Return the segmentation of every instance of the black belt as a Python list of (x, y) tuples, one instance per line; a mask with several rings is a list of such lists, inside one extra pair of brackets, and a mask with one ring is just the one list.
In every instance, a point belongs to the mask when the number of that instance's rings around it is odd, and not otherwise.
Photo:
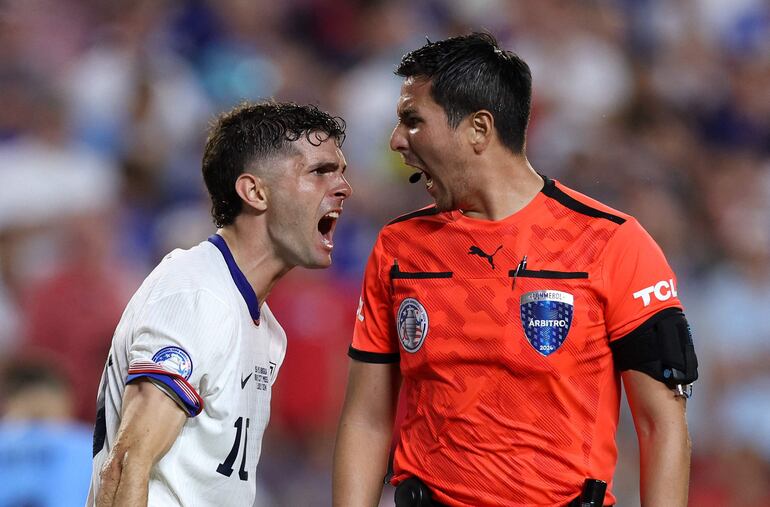
[(394, 497), (396, 507), (446, 507), (445, 504), (440, 503), (432, 498), (430, 490), (422, 481), (415, 477), (411, 477), (399, 483), (396, 489)]
[[(411, 477), (399, 483), (396, 489), (394, 497), (396, 507), (447, 507), (447, 506), (433, 499), (430, 490), (422, 481), (415, 477)], [(597, 507), (602, 505), (606, 483), (592, 479), (587, 479), (584, 485), (583, 493), (568, 504), (567, 507)]]

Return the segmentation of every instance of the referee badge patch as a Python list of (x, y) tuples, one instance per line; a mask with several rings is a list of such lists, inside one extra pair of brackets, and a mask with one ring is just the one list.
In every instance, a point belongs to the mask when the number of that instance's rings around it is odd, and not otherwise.
[(182, 348), (173, 346), (169, 346), (160, 350), (152, 357), (152, 361), (159, 365), (166, 370), (178, 374), (186, 380), (190, 378), (193, 370), (193, 364), (190, 355)]
[(526, 336), (529, 342), (540, 354), (547, 356), (558, 350), (565, 340), (570, 329), (573, 313), (574, 296), (568, 293), (554, 290), (541, 290), (526, 293), (521, 296), (520, 308), (521, 322)]
[(425, 309), (419, 301), (413, 298), (405, 298), (400, 305), (397, 316), (397, 328), (399, 339), (404, 349), (410, 353), (414, 353), (420, 349), (428, 333), (429, 325), (428, 315)]

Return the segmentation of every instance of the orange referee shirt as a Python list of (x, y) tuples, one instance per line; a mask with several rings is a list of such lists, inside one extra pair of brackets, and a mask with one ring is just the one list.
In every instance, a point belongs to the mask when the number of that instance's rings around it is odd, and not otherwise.
[(393, 484), (414, 475), (429, 485), (438, 501), (453, 506), (562, 506), (579, 494), (584, 478), (593, 477), (609, 482), (605, 504), (615, 503), (611, 489), (617, 454), (615, 438), (619, 410), (620, 384), (609, 344), (631, 332), (662, 309), (682, 306), (677, 297), (675, 278), (660, 249), (635, 219), (546, 178), (543, 190), (522, 210), (501, 221), (475, 220), (456, 211), (439, 213), (431, 206), (395, 220), (381, 231), (367, 265), (360, 306), (349, 354), (355, 360), (371, 362), (399, 362), (407, 406), (395, 453)]

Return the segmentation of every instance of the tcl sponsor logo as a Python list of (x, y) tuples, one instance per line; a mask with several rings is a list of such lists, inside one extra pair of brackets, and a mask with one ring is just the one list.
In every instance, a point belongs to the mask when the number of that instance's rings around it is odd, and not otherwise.
[(651, 302), (651, 293), (658, 301), (666, 301), (672, 297), (676, 297), (678, 296), (674, 280), (670, 278), (668, 281), (664, 280), (659, 281), (655, 285), (647, 287), (632, 294), (635, 300), (641, 298), (644, 306), (648, 306)]

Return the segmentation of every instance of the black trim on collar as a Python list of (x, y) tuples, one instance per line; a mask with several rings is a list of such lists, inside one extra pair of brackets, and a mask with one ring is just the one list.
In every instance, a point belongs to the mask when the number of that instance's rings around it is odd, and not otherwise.
[(541, 191), (548, 197), (554, 199), (564, 206), (576, 212), (587, 216), (609, 220), (620, 225), (624, 223), (626, 219), (616, 215), (601, 211), (581, 202), (570, 196), (557, 187), (554, 180), (542, 175), (545, 183)]
[(425, 216), (429, 216), (438, 214), (439, 212), (436, 206), (434, 205), (429, 207), (414, 211), (398, 217), (387, 224), (387, 225), (391, 225), (414, 218)]

